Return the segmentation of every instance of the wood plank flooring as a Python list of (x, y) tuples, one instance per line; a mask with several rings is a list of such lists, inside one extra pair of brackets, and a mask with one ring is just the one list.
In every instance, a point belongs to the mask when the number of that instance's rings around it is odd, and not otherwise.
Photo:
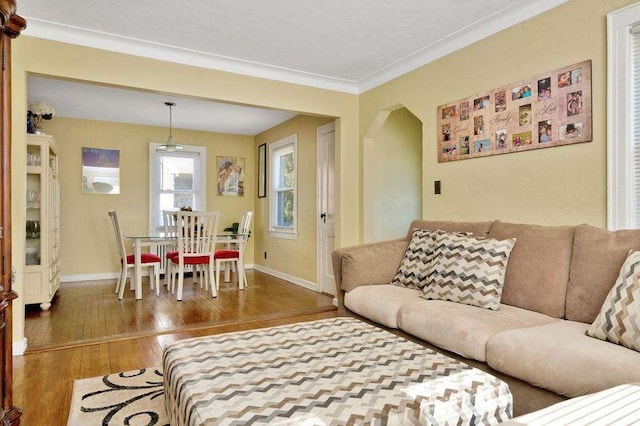
[(88, 282), (61, 286), (49, 311), (41, 311), (37, 304), (26, 309), (25, 332), (29, 346), (24, 356), (14, 357), (14, 404), (23, 409), (22, 425), (66, 425), (74, 380), (141, 368), (160, 366), (163, 347), (168, 343), (185, 338), (334, 317), (339, 314), (332, 304), (333, 298), (256, 271), (247, 271), (249, 288), (239, 291), (232, 275), (231, 283), (221, 283), (218, 297), (214, 299), (189, 278), (185, 282), (183, 301), (179, 302), (163, 287), (158, 298), (149, 288), (148, 281), (143, 282), (144, 295), (142, 301), (136, 301), (132, 292), (126, 290), (123, 300), (119, 301), (114, 293), (115, 282)]
[(244, 322), (250, 319), (258, 320), (332, 310), (332, 297), (306, 289), (286, 281), (255, 271), (247, 271), (248, 288), (240, 291), (232, 275), (230, 283), (221, 283), (218, 297), (214, 298), (197, 284), (192, 284), (192, 278), (185, 278), (183, 300), (179, 301), (163, 286), (159, 297), (150, 290), (148, 280), (143, 281), (143, 300), (135, 300), (133, 292), (126, 289), (123, 300), (118, 300), (114, 293), (115, 281), (63, 284), (56, 295), (49, 311), (41, 311), (38, 305), (29, 305), (26, 310), (25, 333), (28, 343), (27, 353), (82, 344), (102, 342), (134, 338), (155, 334), (166, 334), (188, 329), (205, 328), (226, 323)]

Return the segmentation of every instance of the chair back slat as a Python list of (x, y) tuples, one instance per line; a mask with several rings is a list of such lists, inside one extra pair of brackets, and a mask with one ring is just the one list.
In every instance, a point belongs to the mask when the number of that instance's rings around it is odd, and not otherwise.
[(247, 211), (242, 214), (239, 224), (238, 229), (238, 237), (244, 241), (239, 248), (241, 250), (244, 252), (249, 235), (253, 212), (251, 211)]
[(177, 221), (176, 225), (177, 229), (178, 251), (180, 257), (195, 257), (209, 254), (212, 260), (217, 236), (220, 212), (198, 212), (176, 211)]
[(176, 228), (177, 218), (176, 211), (170, 210), (163, 210), (163, 218), (164, 232), (165, 236), (170, 237), (177, 237), (177, 226)]
[(116, 211), (109, 211), (108, 214), (110, 216), (114, 230), (115, 235), (118, 248), (119, 254), (125, 268), (127, 264), (127, 259), (125, 245), (123, 237), (120, 229), (118, 217)]

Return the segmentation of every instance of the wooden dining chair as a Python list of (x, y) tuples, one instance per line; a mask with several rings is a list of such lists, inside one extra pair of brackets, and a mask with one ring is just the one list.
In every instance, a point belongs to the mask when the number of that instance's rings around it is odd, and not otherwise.
[[(133, 254), (127, 256), (124, 240), (120, 229), (118, 217), (116, 211), (109, 211), (108, 214), (110, 216), (114, 230), (119, 254), (121, 262), (121, 273), (115, 291), (118, 295), (119, 300), (123, 298), (124, 290), (127, 277), (127, 272), (128, 268), (134, 268), (135, 264), (135, 259)], [(156, 295), (159, 295), (160, 284), (159, 273), (161, 261), (160, 257), (151, 253), (141, 253), (141, 262), (143, 267), (146, 266), (152, 268), (153, 275), (149, 274), (151, 285), (151, 290), (155, 289)]]
[[(217, 297), (217, 286), (215, 282), (210, 282), (215, 279), (214, 272), (214, 255), (220, 212), (198, 212), (176, 211), (177, 221), (176, 227), (177, 231), (177, 253), (169, 259), (167, 266), (169, 270), (167, 277), (172, 293), (176, 292), (176, 300), (182, 300), (185, 267), (201, 265), (205, 268), (204, 279), (206, 283), (205, 288), (211, 287), (212, 297)], [(177, 292), (176, 285), (174, 273), (177, 273)]]
[(225, 266), (225, 274), (235, 266), (236, 275), (238, 280), (239, 289), (245, 289), (248, 285), (244, 268), (244, 253), (249, 235), (253, 212), (244, 212), (240, 220), (238, 228), (237, 235), (233, 238), (237, 241), (234, 249), (215, 250), (215, 255), (216, 285), (220, 284), (220, 271), (223, 263), (228, 263)]

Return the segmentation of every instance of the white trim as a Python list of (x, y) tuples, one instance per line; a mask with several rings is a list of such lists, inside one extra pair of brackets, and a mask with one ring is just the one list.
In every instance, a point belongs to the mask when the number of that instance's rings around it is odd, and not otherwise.
[(607, 225), (610, 230), (631, 228), (633, 220), (632, 190), (633, 172), (631, 162), (633, 156), (631, 140), (631, 131), (632, 127), (631, 118), (630, 63), (631, 59), (630, 54), (631, 26), (640, 21), (640, 3), (629, 6), (607, 14), (607, 49), (608, 53), (607, 70), (607, 172)]
[[(112, 272), (110, 273), (87, 274), (65, 275), (61, 277), (61, 283), (75, 282), (86, 281), (111, 280), (119, 278), (120, 274), (119, 272)], [(143, 276), (148, 276), (148, 270), (143, 270), (142, 273)], [(128, 274), (128, 276), (132, 274)]]
[(353, 94), (357, 94), (358, 88), (354, 81), (332, 77), (269, 65), (192, 50), (111, 34), (40, 20), (35, 18), (25, 17), (28, 21), (28, 27), (22, 34), (33, 37), (41, 38), (94, 48), (187, 65), (223, 71), (260, 78), (331, 90)]
[(338, 78), (216, 55), (117, 35), (110, 34), (42, 20), (26, 16), (29, 25), (23, 33), (25, 35), (155, 59), (267, 79), (353, 94), (359, 94), (376, 87), (453, 52), (567, 2), (569, 0), (521, 0), (514, 3), (509, 9), (500, 11), (420, 50), (378, 70), (358, 80)]
[(12, 342), (12, 355), (15, 356), (19, 356), (24, 355), (28, 345), (28, 342), (26, 337), (21, 338), (23, 339), (17, 340)]
[[(317, 283), (319, 291), (324, 290), (322, 284), (322, 268), (323, 264), (322, 260), (324, 249), (323, 235), (320, 215), (322, 212), (322, 192), (323, 188), (322, 179), (322, 157), (323, 151), (321, 142), (323, 135), (336, 131), (336, 122), (333, 121), (317, 128), (316, 137), (317, 153), (316, 190), (316, 227), (317, 233), (316, 237), (317, 241)], [(331, 263), (331, 259), (326, 259), (327, 262)], [(335, 177), (335, 170), (334, 172), (334, 179)], [(335, 152), (333, 154), (335, 158)]]
[(290, 282), (300, 286), (318, 292), (318, 287), (316, 283), (281, 272), (268, 268), (262, 265), (255, 264), (254, 267), (255, 270)]
[[(271, 237), (293, 240), (297, 240), (298, 236), (298, 174), (298, 169), (299, 165), (298, 156), (298, 134), (294, 133), (275, 142), (268, 144), (268, 161), (267, 170), (270, 170), (271, 175), (268, 180), (269, 208), (269, 233)], [(289, 154), (289, 144), (293, 153), (294, 163), (293, 206), (293, 223), (291, 227), (285, 227), (275, 225), (278, 207), (277, 198), (278, 189), (276, 187), (278, 169), (274, 165), (274, 153), (286, 148)], [(292, 190), (289, 187), (287, 191)]]

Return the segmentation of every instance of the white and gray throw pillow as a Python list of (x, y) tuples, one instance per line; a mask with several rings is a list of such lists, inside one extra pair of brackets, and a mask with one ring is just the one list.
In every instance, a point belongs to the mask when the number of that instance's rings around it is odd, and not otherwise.
[(516, 239), (499, 240), (446, 233), (438, 236), (436, 242), (428, 285), (424, 286), (422, 297), (429, 299), (446, 300), (495, 310), (499, 309), (505, 275), (509, 257)]
[(447, 231), (437, 230), (429, 230), (417, 228), (413, 230), (411, 240), (395, 276), (391, 282), (392, 284), (414, 289), (421, 289), (427, 284), (428, 276), (431, 270), (431, 265), (436, 244), (436, 239), (438, 235), (445, 234)]
[(621, 345), (636, 351), (640, 351), (640, 251), (631, 250), (628, 255), (620, 270), (617, 280), (609, 292), (596, 318), (586, 333), (589, 336)]

